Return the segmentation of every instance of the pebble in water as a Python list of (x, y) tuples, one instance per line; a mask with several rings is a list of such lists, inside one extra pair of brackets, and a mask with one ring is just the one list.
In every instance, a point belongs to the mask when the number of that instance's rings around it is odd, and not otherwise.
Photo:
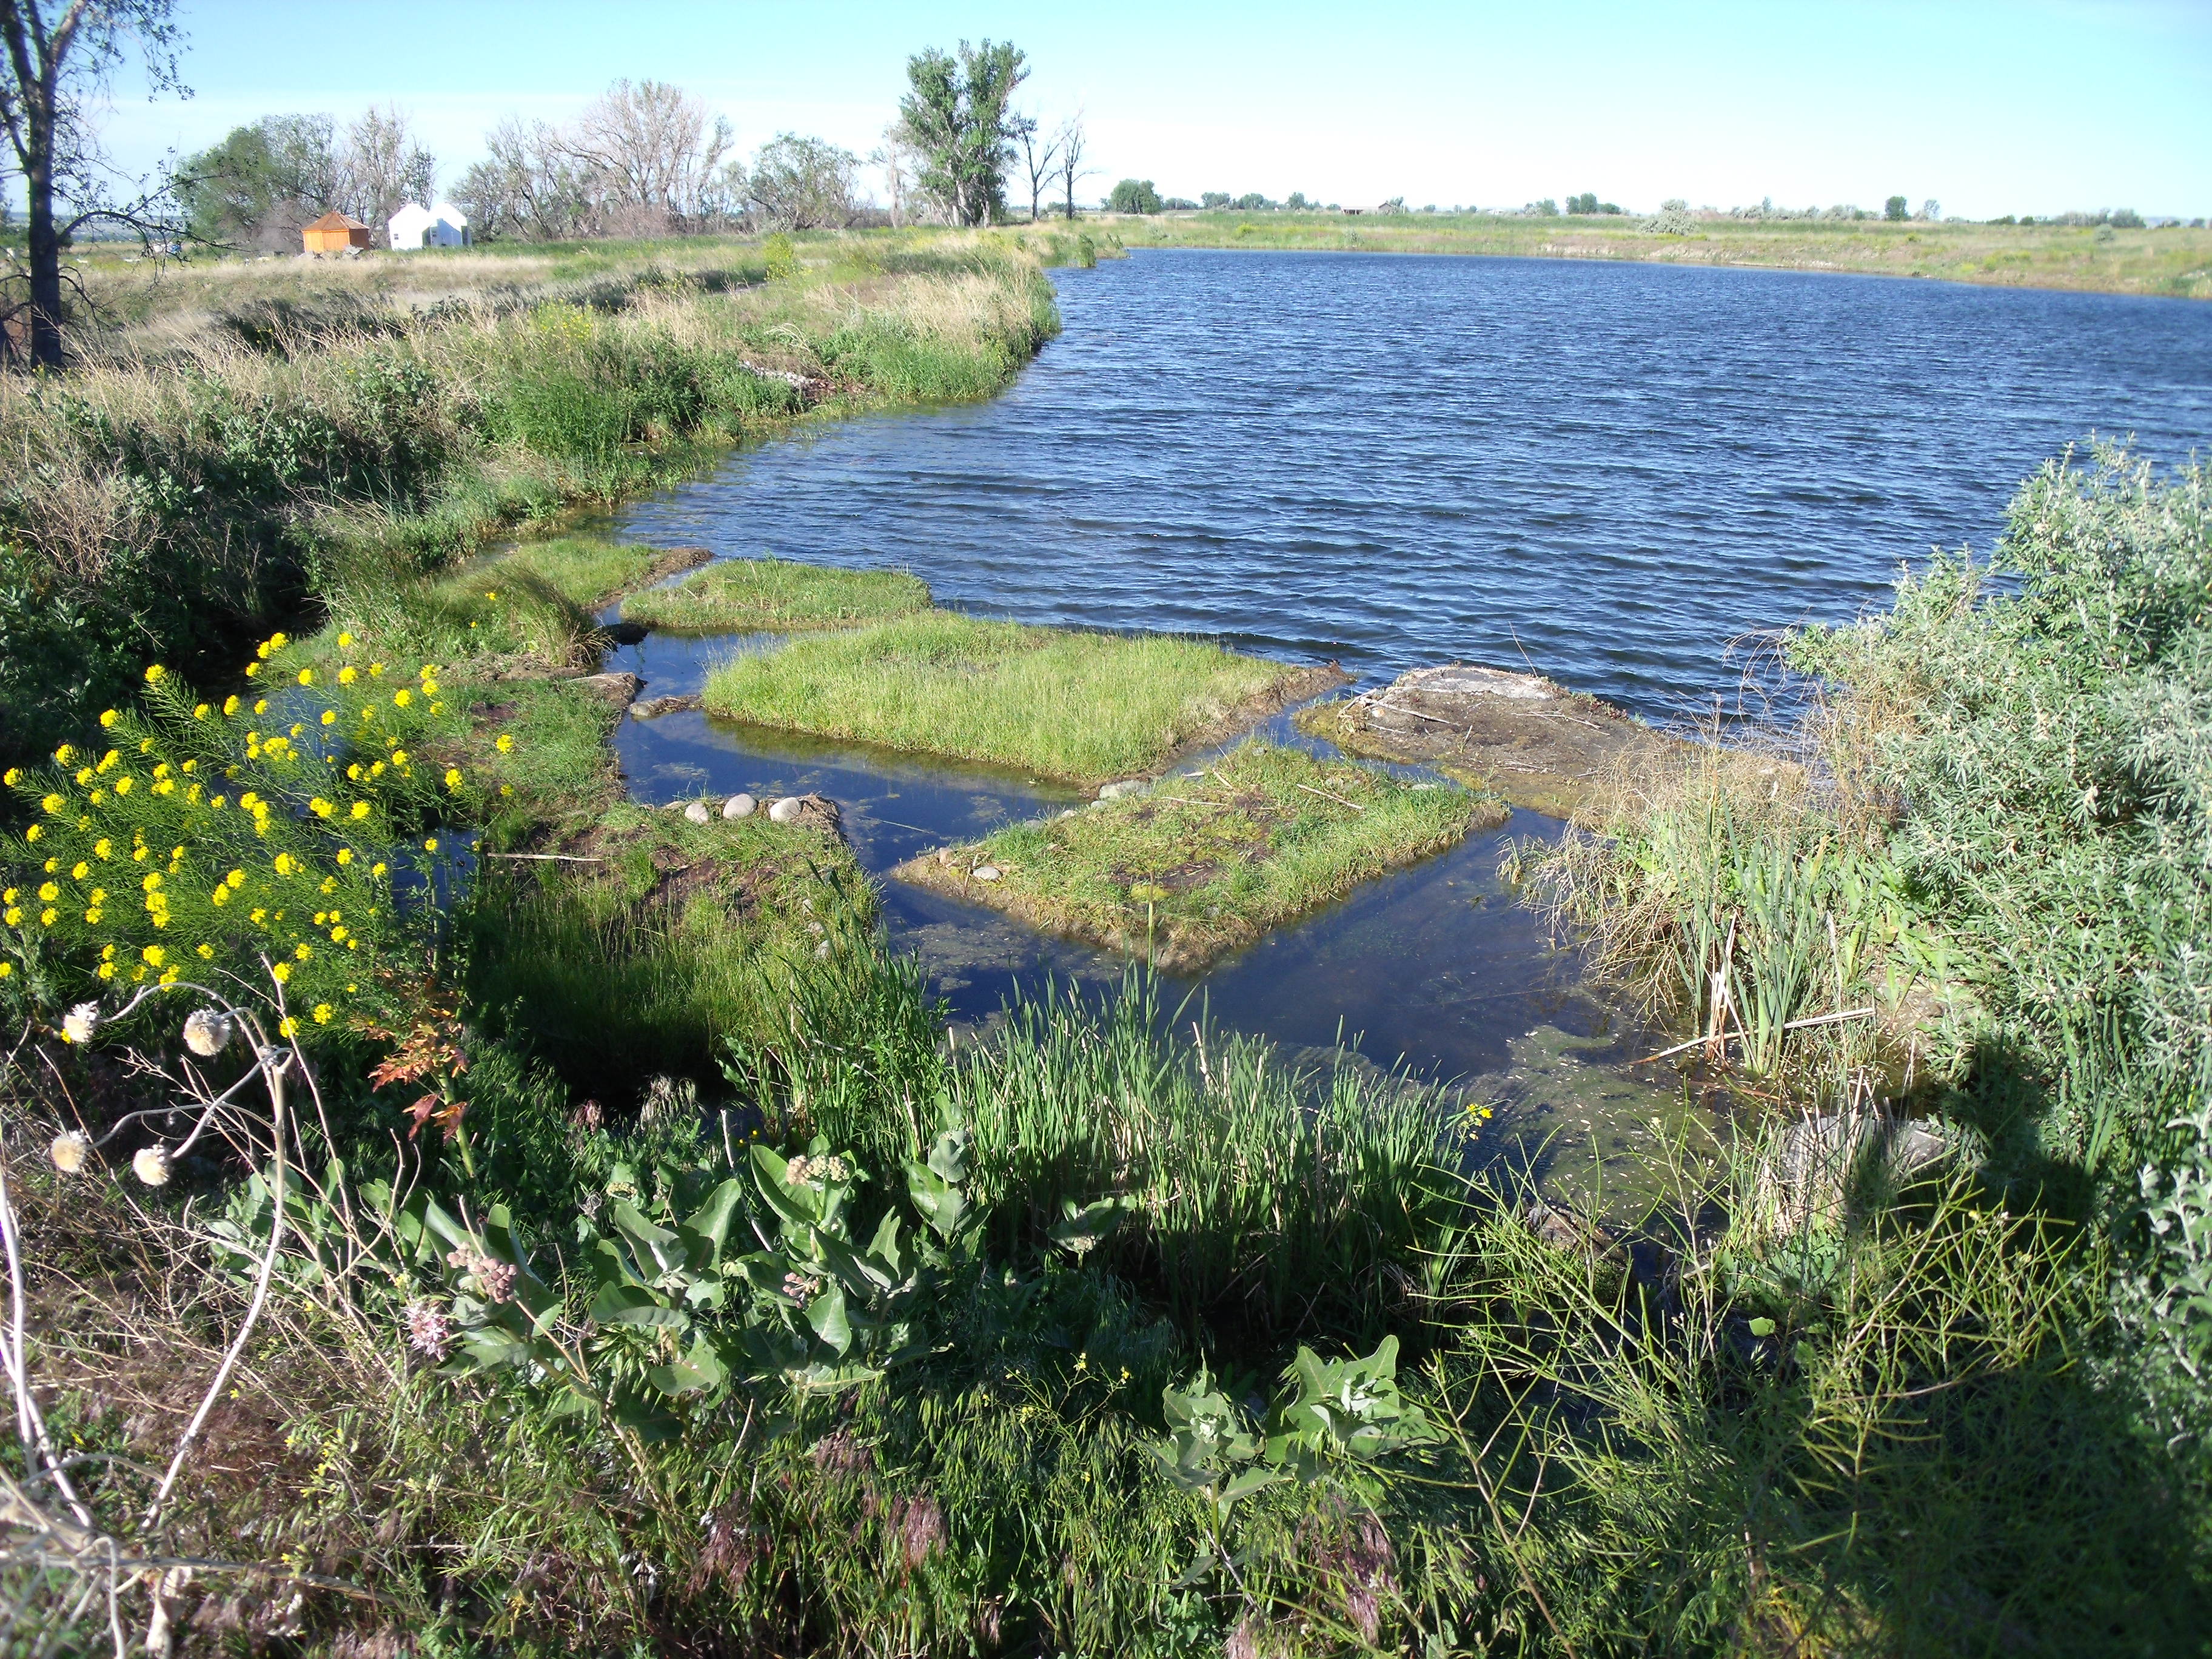
[(683, 811), (687, 820), (696, 824), (707, 824), (711, 821), (712, 814), (705, 803), (695, 800), (688, 804)]
[(741, 793), (729, 798), (721, 809), (724, 818), (735, 819), (749, 817), (757, 810), (757, 801), (750, 794)]
[(777, 800), (769, 808), (769, 816), (771, 821), (779, 823), (787, 823), (797, 820), (801, 810), (801, 802), (797, 797), (786, 797)]

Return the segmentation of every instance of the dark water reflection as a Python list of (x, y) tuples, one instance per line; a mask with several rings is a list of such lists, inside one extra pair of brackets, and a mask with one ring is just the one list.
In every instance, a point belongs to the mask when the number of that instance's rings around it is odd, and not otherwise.
[[(1726, 647), (1744, 631), (1856, 614), (1932, 544), (1990, 543), (2016, 480), (2087, 432), (2130, 433), (2163, 462), (2212, 441), (2212, 307), (2173, 302), (1790, 274), (1533, 261), (1164, 251), (1059, 277), (1066, 331), (1006, 394), (986, 404), (828, 424), (732, 457), (713, 475), (621, 510), (612, 527), (625, 538), (842, 565), (910, 567), (947, 605), (1034, 622), (1195, 632), (1293, 659), (1337, 656), (1364, 680), (1453, 659), (1530, 665), (1663, 720), (1711, 706), (1735, 683)], [(1550, 1157), (1632, 1189), (1650, 1162), (1650, 1121), (1680, 1122), (1687, 1108), (1632, 1058), (1648, 1040), (1623, 1028), (1500, 881), (1498, 861), (1514, 838), (1556, 835), (1558, 824), (1527, 813), (1446, 854), (1379, 881), (1173, 989), (1222, 1025), (1268, 1035), (1299, 1060), (1334, 1064), (1344, 1042), (1491, 1107), (1489, 1146), (1550, 1135)], [(1071, 803), (1067, 793), (1030, 779), (775, 737), (684, 714), (623, 726), (619, 750), (639, 798), (818, 791), (838, 800), (863, 866), (878, 875), (913, 854)], [(987, 1019), (1021, 983), (1119, 981), (1121, 961), (893, 881), (884, 907), (894, 945), (916, 951), (961, 1020)], [(658, 696), (697, 690), (711, 660), (773, 641), (653, 638), (624, 653)]]

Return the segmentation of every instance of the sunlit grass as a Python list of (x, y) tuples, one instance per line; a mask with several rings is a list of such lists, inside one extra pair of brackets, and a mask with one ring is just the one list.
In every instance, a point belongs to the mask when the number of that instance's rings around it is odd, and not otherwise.
[(1022, 769), (1044, 777), (1091, 783), (1152, 769), (1181, 749), (1334, 680), (1331, 673), (1243, 655), (1201, 641), (1168, 635), (1126, 636), (1033, 627), (935, 611), (849, 631), (796, 640), (771, 653), (739, 657), (714, 672), (704, 692), (708, 711), (750, 724)]
[(1503, 804), (1448, 785), (1407, 783), (1358, 764), (1322, 762), (1300, 750), (1257, 742), (1243, 744), (1200, 772), (1171, 775), (1151, 793), (1097, 804), (1073, 814), (1006, 827), (975, 844), (910, 860), (896, 876), (1006, 911), (1036, 926), (1150, 957), (1164, 969), (1189, 970), (1349, 891), (1363, 882), (1455, 843), (1475, 823), (1504, 820)]
[(639, 592), (623, 603), (623, 617), (665, 630), (696, 634), (843, 628), (924, 609), (931, 599), (927, 585), (908, 572), (842, 569), (766, 557), (721, 560), (674, 585)]

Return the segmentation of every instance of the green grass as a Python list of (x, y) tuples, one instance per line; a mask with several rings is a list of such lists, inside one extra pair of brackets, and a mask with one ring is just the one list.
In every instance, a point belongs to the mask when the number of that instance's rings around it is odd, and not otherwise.
[(781, 1030), (793, 981), (838, 951), (867, 951), (875, 898), (842, 843), (812, 829), (769, 824), (764, 817), (695, 826), (678, 814), (622, 805), (560, 843), (562, 858), (597, 862), (490, 861), (471, 913), (470, 996), (581, 1091), (626, 1106), (655, 1074), (711, 1081), (723, 1042)]
[[(1408, 784), (1358, 764), (1322, 762), (1299, 750), (1252, 741), (1194, 775), (1171, 775), (1150, 793), (1096, 804), (1071, 816), (1009, 826), (972, 845), (914, 859), (894, 875), (1008, 912), (1035, 926), (1149, 957), (1169, 970), (1188, 971), (1346, 893), (1363, 882), (1455, 843), (1475, 824), (1504, 821), (1503, 803), (1449, 786)], [(973, 871), (995, 868), (996, 879), (976, 880)]]
[(546, 582), (573, 604), (593, 610), (654, 579), (671, 562), (665, 550), (614, 543), (596, 536), (570, 535), (527, 542), (447, 578), (441, 586), (443, 592), (496, 591), (500, 577), (511, 573), (529, 574)]
[(661, 629), (690, 633), (719, 633), (844, 628), (928, 608), (931, 598), (926, 584), (908, 572), (847, 570), (767, 557), (721, 560), (674, 585), (635, 594), (623, 602), (623, 617)]
[(861, 629), (793, 641), (774, 652), (735, 659), (711, 674), (703, 696), (708, 712), (754, 725), (1020, 769), (1040, 776), (1093, 784), (1155, 768), (1175, 753), (1335, 680), (1333, 672), (1243, 656), (1194, 639), (1155, 635), (1131, 637), (1036, 627), (934, 611)]

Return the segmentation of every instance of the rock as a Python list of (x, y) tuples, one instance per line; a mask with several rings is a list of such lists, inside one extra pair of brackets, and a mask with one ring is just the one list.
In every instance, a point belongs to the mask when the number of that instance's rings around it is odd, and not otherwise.
[(694, 695), (672, 696), (643, 700), (632, 705), (629, 711), (632, 720), (647, 720), (673, 713), (696, 711), (702, 707), (701, 696)]
[(684, 807), (684, 816), (692, 823), (703, 825), (712, 822), (713, 813), (704, 802), (694, 800)]
[(1071, 807), (1063, 810), (1060, 816), (1062, 820), (1073, 817), (1076, 814), (1077, 809)]
[(619, 646), (635, 645), (642, 641), (652, 631), (644, 623), (626, 620), (618, 620), (605, 626), (603, 630), (612, 642)]
[(635, 701), (644, 683), (639, 676), (624, 671), (582, 676), (576, 684), (618, 708), (626, 708)]
[(778, 799), (769, 807), (769, 818), (775, 823), (788, 823), (797, 821), (801, 811), (801, 803), (797, 797), (785, 797)]
[(729, 798), (722, 807), (722, 816), (726, 819), (739, 819), (751, 816), (756, 811), (757, 804), (754, 797), (748, 793), (740, 793)]
[(1001, 872), (994, 866), (986, 864), (977, 866), (972, 872), (974, 878), (979, 881), (988, 882), (995, 882), (1001, 878)]
[(1097, 791), (1097, 799), (1101, 800), (1112, 800), (1140, 793), (1148, 787), (1147, 781), (1141, 779), (1129, 779), (1106, 783)]

